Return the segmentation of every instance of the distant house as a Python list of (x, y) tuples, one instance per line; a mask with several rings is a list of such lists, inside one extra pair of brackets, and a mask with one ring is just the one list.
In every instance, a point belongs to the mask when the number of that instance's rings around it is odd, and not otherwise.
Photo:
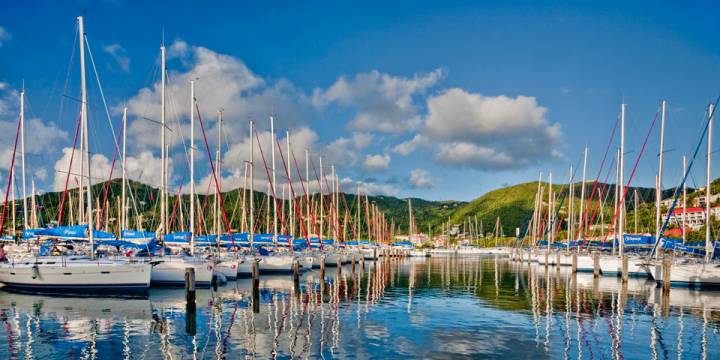
[[(694, 200), (693, 205), (693, 206), (700, 207), (705, 207), (705, 197), (704, 195), (700, 195)], [(720, 199), (720, 194), (715, 194), (710, 196), (710, 200), (711, 204), (714, 203)]]
[[(675, 208), (670, 218), (670, 223), (680, 226), (683, 222), (683, 213), (685, 216), (685, 227), (690, 229), (697, 230), (706, 224), (706, 212), (704, 207), (690, 207), (683, 211), (683, 208)], [(720, 207), (712, 207), (710, 213), (715, 219), (720, 218)], [(667, 218), (667, 214), (663, 214), (662, 217), (663, 222), (665, 222)]]

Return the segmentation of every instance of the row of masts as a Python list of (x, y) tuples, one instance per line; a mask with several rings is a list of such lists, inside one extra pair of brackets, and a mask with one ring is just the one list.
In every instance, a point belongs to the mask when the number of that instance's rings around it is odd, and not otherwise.
[[(574, 179), (575, 173), (571, 164), (568, 179), (565, 208), (567, 216), (564, 222), (567, 235), (564, 240), (569, 246), (573, 240), (587, 240), (596, 211), (600, 221), (600, 238), (607, 236), (604, 232), (606, 227), (604, 216), (606, 198), (602, 190), (598, 192), (593, 189), (597, 197), (591, 193), (589, 199), (586, 191), (588, 150), (586, 146), (583, 153), (582, 178), (580, 185), (580, 195), (579, 212), (575, 211), (576, 182)], [(548, 174), (547, 183), (542, 182), (543, 176), (541, 172), (538, 182), (534, 202), (534, 210), (528, 226), (528, 234), (532, 244), (536, 244), (541, 240), (545, 240), (549, 249), (552, 243), (558, 241), (557, 236), (562, 219), (558, 219), (559, 195), (554, 186), (552, 173)], [(613, 238), (613, 254), (623, 255), (625, 251), (624, 235), (628, 229), (627, 206), (627, 196), (625, 168), (625, 138), (626, 104), (621, 104), (619, 145), (615, 155), (616, 162), (613, 206), (616, 220), (612, 224), (609, 235)], [(655, 217), (653, 234), (657, 240), (662, 238), (663, 224), (662, 215), (664, 155), (665, 151), (665, 130), (667, 106), (666, 100), (662, 100), (660, 108), (660, 139), (658, 157), (658, 171), (655, 177)], [(705, 228), (706, 260), (711, 256), (713, 248), (711, 229), (712, 218), (711, 209), (711, 181), (713, 109), (712, 103), (707, 110), (708, 131), (707, 140), (705, 199), (705, 214), (706, 224)], [(679, 207), (682, 209), (679, 224), (681, 230), (683, 245), (687, 240), (687, 185), (685, 180), (682, 185)], [(635, 233), (638, 231), (638, 220), (639, 204), (637, 188), (634, 192)], [(687, 169), (687, 157), (682, 156), (682, 176), (686, 179)], [(599, 170), (595, 186), (601, 175)]]

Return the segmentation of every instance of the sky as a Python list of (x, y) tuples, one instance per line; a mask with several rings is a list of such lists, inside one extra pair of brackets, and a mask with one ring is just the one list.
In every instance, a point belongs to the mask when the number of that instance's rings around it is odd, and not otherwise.
[[(0, 176), (5, 188), (19, 110), (19, 90), (26, 88), (26, 154), (28, 182), (33, 178), (39, 192), (64, 188), (79, 109), (79, 69), (76, 16), (84, 14), (87, 41), (90, 143), (94, 179), (109, 178), (123, 107), (128, 106), (127, 171), (131, 178), (152, 184), (160, 183), (160, 152), (159, 47), (166, 44), (171, 191), (187, 190), (189, 182), (187, 152), (190, 140), (190, 79), (196, 79), (196, 95), (212, 156), (218, 144), (217, 110), (223, 110), (223, 188), (230, 189), (245, 184), (245, 161), (250, 158), (248, 120), (254, 120), (266, 160), (270, 162), (269, 117), (273, 114), (284, 154), (287, 130), (301, 173), (305, 177), (304, 149), (311, 149), (311, 180), (322, 156), (325, 175), (335, 166), (343, 190), (440, 200), (470, 200), (490, 190), (553, 175), (553, 182), (567, 182), (572, 164), (579, 180), (583, 147), (589, 147), (587, 179), (604, 179), (611, 162), (599, 169), (622, 103), (627, 104), (625, 162), (626, 181), (639, 161), (631, 184), (653, 187), (658, 167), (660, 124), (651, 125), (663, 98), (667, 100), (664, 188), (676, 186), (682, 173), (682, 155), (691, 156), (702, 129), (706, 108), (720, 93), (720, 24), (713, 19), (719, 5), (709, 2), (579, 2), (492, 1), (302, 2), (105, 1), (42, 1), (4, 2), (0, 20)], [(199, 130), (196, 134), (196, 176), (199, 192), (206, 192), (210, 183), (207, 149)], [(256, 146), (254, 184), (259, 190), (267, 187), (265, 165)], [(689, 177), (689, 186), (702, 186), (705, 171), (703, 150)], [(278, 191), (288, 179), (277, 152)], [(643, 155), (637, 160), (646, 135), (649, 139)], [(74, 161), (70, 173), (80, 173), (79, 162)], [(617, 135), (610, 146), (612, 154), (618, 145)], [(713, 177), (720, 176), (720, 166), (714, 166)], [(112, 177), (120, 175), (119, 160)]]

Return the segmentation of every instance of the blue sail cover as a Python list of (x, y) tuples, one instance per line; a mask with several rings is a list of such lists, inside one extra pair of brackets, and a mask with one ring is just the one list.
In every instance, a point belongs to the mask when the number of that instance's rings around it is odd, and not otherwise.
[(408, 241), (397, 241), (393, 243), (392, 246), (396, 246), (400, 247), (404, 246), (408, 246), (412, 247), (413, 245), (414, 244)]
[(368, 240), (360, 240), (359, 243), (361, 245), (369, 245), (370, 243), (370, 241)]
[(233, 233), (232, 236), (232, 241), (229, 234), (224, 234), (220, 235), (220, 242), (224, 244), (232, 244), (233, 240), (236, 244), (236, 245), (246, 243), (250, 242), (249, 241), (249, 234), (247, 233)]
[(195, 236), (194, 239), (194, 244), (197, 246), (208, 246), (217, 244), (217, 236), (215, 235), (202, 235), (200, 236)]
[(334, 245), (334, 242), (336, 242), (332, 239), (323, 239), (322, 242), (323, 245), (330, 245), (330, 246)]
[(288, 244), (293, 238), (292, 236), (288, 235), (277, 235), (277, 242), (283, 244)]
[(139, 244), (127, 241), (119, 240), (103, 240), (96, 243), (96, 247), (103, 246), (117, 247), (139, 249), (147, 249), (151, 251), (158, 246), (154, 240), (146, 244)]
[(190, 240), (191, 233), (189, 232), (172, 232), (174, 233), (169, 233), (165, 235), (163, 239), (165, 244), (189, 244)]
[(155, 239), (155, 233), (153, 232), (146, 231), (126, 230), (122, 230), (121, 233), (121, 238), (124, 239), (128, 239), (141, 240), (145, 239), (149, 241), (153, 239)]
[(266, 234), (254, 234), (253, 238), (253, 242), (256, 243), (264, 243), (271, 244), (273, 241), (273, 234), (268, 233)]
[[(49, 237), (55, 237), (60, 239), (79, 240), (87, 240), (88, 238), (87, 234), (88, 226), (86, 225), (75, 225), (73, 226), (61, 226), (52, 228), (44, 229), (36, 233), (36, 234)], [(116, 239), (114, 234), (98, 230), (93, 230), (94, 238), (99, 240), (106, 239)]]
[(645, 245), (649, 246), (655, 244), (655, 237), (647, 235), (631, 235), (625, 234), (624, 239), (625, 245), (634, 246), (641, 246)]
[(23, 230), (22, 235), (22, 239), (26, 240), (35, 239), (39, 236), (40, 236), (42, 231), (47, 230), (43, 228), (38, 228), (36, 229), (27, 229)]
[(346, 245), (351, 246), (356, 246), (360, 244), (356, 241), (348, 241), (350, 242), (345, 242)]

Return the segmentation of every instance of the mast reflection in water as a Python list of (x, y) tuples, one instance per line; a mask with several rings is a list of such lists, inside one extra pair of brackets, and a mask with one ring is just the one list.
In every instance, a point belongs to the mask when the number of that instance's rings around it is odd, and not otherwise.
[(253, 307), (250, 280), (239, 280), (217, 289), (198, 290), (195, 315), (186, 313), (184, 289), (152, 290), (148, 298), (74, 298), (18, 294), (0, 291), (0, 358), (33, 359), (171, 359), (192, 358), (201, 359), (254, 357), (265, 358), (389, 358), (410, 357), (433, 358), (463, 357), (592, 359), (597, 358), (720, 358), (720, 293), (673, 288), (666, 298), (653, 282), (633, 278), (625, 285), (615, 278), (593, 278), (592, 274), (571, 275), (568, 269), (522, 264), (495, 257), (447, 257), (387, 259), (355, 266), (329, 270), (322, 282), (318, 270), (304, 274), (297, 289), (290, 276), (261, 276), (258, 306)]

